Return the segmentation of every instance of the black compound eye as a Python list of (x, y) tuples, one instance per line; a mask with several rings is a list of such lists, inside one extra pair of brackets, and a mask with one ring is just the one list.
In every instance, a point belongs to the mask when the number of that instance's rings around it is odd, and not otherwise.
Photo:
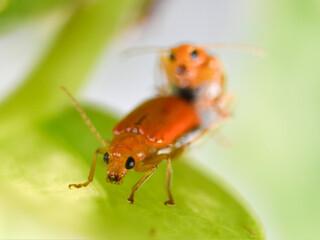
[(198, 58), (198, 54), (197, 50), (193, 50), (191, 53), (191, 59), (196, 60)]
[(127, 160), (126, 165), (126, 169), (132, 169), (134, 167), (135, 163), (134, 159), (131, 157), (130, 156)]
[(104, 161), (107, 165), (109, 161), (109, 155), (110, 154), (106, 153), (104, 155)]
[(175, 57), (173, 53), (170, 53), (169, 58), (172, 62), (173, 61), (175, 60)]

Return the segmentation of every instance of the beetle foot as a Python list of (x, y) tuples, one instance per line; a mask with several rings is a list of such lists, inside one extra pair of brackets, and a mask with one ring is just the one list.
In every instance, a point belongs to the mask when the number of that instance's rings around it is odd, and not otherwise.
[(131, 205), (132, 203), (133, 205), (134, 201), (133, 197), (130, 197), (127, 199)]
[(171, 199), (166, 201), (165, 201), (164, 205), (165, 203), (165, 205), (174, 206), (175, 204), (173, 200)]
[(70, 190), (72, 187), (77, 188), (86, 187), (90, 182), (91, 181), (86, 181), (88, 182), (77, 184), (69, 184), (68, 188), (69, 187)]

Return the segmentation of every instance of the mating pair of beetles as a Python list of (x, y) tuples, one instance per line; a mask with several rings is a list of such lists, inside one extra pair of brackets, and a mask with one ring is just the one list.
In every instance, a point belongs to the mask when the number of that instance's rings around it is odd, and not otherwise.
[[(160, 87), (158, 96), (145, 102), (132, 111), (113, 128), (113, 140), (107, 143), (100, 135), (79, 105), (67, 89), (63, 88), (90, 129), (98, 139), (102, 146), (95, 151), (87, 181), (79, 184), (70, 184), (68, 188), (78, 188), (85, 187), (93, 180), (98, 154), (102, 154), (104, 161), (107, 165), (107, 182), (121, 184), (128, 171), (132, 169), (138, 172), (147, 172), (133, 187), (128, 201), (134, 204), (134, 195), (139, 188), (156, 170), (158, 164), (165, 160), (167, 164), (166, 179), (166, 190), (169, 198), (164, 204), (169, 205), (174, 205), (174, 200), (170, 189), (172, 176), (171, 160), (180, 154), (189, 145), (221, 121), (229, 118), (229, 107), (233, 96), (225, 91), (225, 81), (222, 67), (218, 59), (208, 54), (206, 49), (222, 48), (243, 50), (259, 54), (259, 50), (247, 46), (227, 45), (218, 45), (198, 46), (187, 44), (167, 49), (155, 48), (156, 52), (159, 53), (160, 67), (165, 76), (164, 84)], [(133, 52), (142, 52), (146, 49), (134, 49)]]

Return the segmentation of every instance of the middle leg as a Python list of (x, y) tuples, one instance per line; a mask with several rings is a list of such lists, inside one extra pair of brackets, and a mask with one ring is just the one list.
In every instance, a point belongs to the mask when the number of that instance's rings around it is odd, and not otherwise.
[(151, 170), (140, 179), (133, 187), (130, 195), (128, 199), (128, 200), (132, 205), (134, 202), (134, 196), (135, 192), (139, 189), (144, 182), (148, 180), (157, 168), (156, 164), (155, 166), (153, 166)]
[(169, 198), (165, 203), (165, 205), (175, 205), (174, 202), (173, 197), (171, 191), (172, 175), (171, 159), (169, 157), (167, 160), (167, 164), (166, 181), (166, 189), (168, 194), (168, 198)]

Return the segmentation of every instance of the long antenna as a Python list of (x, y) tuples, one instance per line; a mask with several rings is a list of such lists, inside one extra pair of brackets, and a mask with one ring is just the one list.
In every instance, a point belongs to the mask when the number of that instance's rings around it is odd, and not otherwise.
[[(265, 57), (265, 55), (266, 55), (264, 50), (258, 47), (250, 45), (236, 44), (208, 44), (199, 46), (205, 49), (220, 49), (233, 50), (237, 50), (253, 54), (254, 55), (261, 57)], [(159, 54), (169, 53), (170, 51), (170, 47), (148, 46), (146, 47), (135, 47), (124, 50), (121, 54), (123, 58), (139, 56), (139, 55), (143, 55), (155, 53), (161, 53)]]
[(105, 141), (104, 141), (99, 133), (89, 119), (84, 111), (80, 106), (76, 100), (68, 90), (63, 86), (61, 86), (62, 90), (69, 96), (76, 109), (80, 114), (83, 119), (88, 126), (89, 128), (92, 132), (97, 138), (104, 147), (108, 146), (107, 145)]
[(135, 47), (124, 50), (121, 54), (123, 58), (128, 57), (133, 57), (141, 55), (143, 55), (155, 53), (165, 53), (169, 52), (168, 48), (161, 47), (157, 46), (147, 46), (145, 47)]
[(260, 57), (265, 57), (265, 51), (262, 49), (261, 48), (249, 45), (235, 44), (208, 44), (210, 45), (206, 45), (200, 46), (206, 49), (222, 49), (233, 50), (237, 50), (247, 52)]

